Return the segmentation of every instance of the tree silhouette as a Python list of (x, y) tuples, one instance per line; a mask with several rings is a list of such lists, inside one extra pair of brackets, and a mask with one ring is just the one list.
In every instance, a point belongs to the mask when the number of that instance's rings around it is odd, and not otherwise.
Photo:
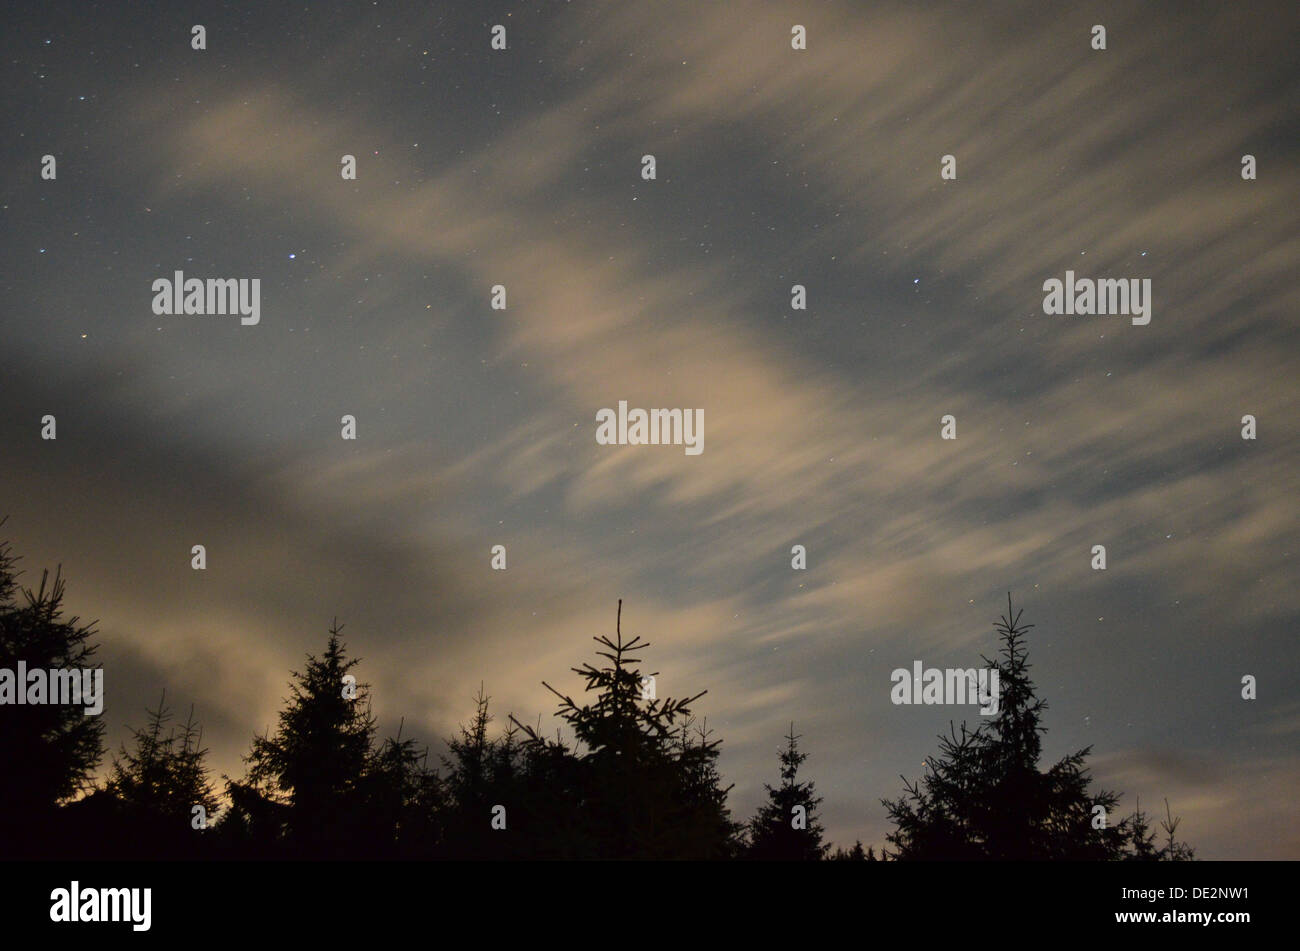
[(643, 697), (643, 679), (636, 654), (648, 646), (638, 635), (625, 642), (621, 636), (621, 599), (615, 638), (595, 637), (607, 665), (572, 668), (585, 680), (585, 692), (596, 694), (594, 702), (582, 704), (544, 683), (561, 701), (558, 714), (572, 730), (579, 748), (575, 751), (542, 738), (537, 730), (514, 721), (524, 732), (530, 761), (566, 785), (568, 811), (579, 819), (573, 840), (587, 857), (659, 859), (707, 859), (727, 857), (734, 849), (725, 803), (726, 791), (718, 788), (713, 766), (719, 753), (717, 741), (688, 742), (679, 732), (691, 719), (690, 705), (705, 692), (680, 700)]
[(830, 859), (836, 861), (877, 861), (874, 851), (874, 847), (870, 846), (864, 851), (859, 839), (851, 849), (846, 850), (841, 847), (836, 848)]
[(683, 836), (717, 844), (709, 858), (735, 858), (741, 850), (744, 824), (732, 821), (726, 799), (734, 784), (723, 786), (717, 766), (719, 740), (710, 740), (711, 731), (704, 720), (697, 726), (692, 717), (681, 725), (676, 755), (688, 807), (685, 811), (686, 819), (698, 825), (682, 829)]
[[(522, 752), (517, 741), (518, 729), (512, 723), (498, 739), (489, 738), (488, 729), (493, 719), (489, 709), (490, 700), (481, 684), (475, 700), (475, 713), (469, 727), (462, 725), (458, 736), (448, 740), (449, 755), (442, 758), (447, 771), (446, 786), (450, 801), (447, 825), (446, 854), (452, 858), (500, 858), (519, 855), (526, 845), (520, 842), (521, 796), (523, 767), (520, 761)], [(507, 807), (507, 830), (493, 829), (490, 824), (493, 808), (499, 805)], [(510, 807), (515, 807), (514, 829), (509, 822)]]
[(482, 683), (475, 699), (475, 713), (470, 726), (461, 726), (459, 735), (447, 741), (451, 756), (442, 758), (448, 771), (447, 782), (448, 789), (458, 806), (469, 811), (474, 811), (488, 802), (493, 781), (502, 770), (502, 764), (494, 761), (494, 743), (488, 736), (488, 728), (493, 719), (489, 710), (490, 698), (484, 695)]
[(191, 828), (195, 817), (193, 806), (201, 806), (206, 820), (214, 818), (218, 810), (217, 798), (209, 777), (205, 760), (208, 751), (201, 746), (201, 730), (194, 719), (192, 707), (185, 723), (164, 733), (164, 727), (171, 719), (164, 692), (157, 709), (147, 710), (148, 722), (146, 727), (132, 730), (134, 746), (129, 751), (125, 744), (114, 758), (110, 774), (105, 784), (105, 791), (123, 804), (161, 819), (180, 828)]
[(779, 751), (781, 784), (775, 788), (765, 783), (768, 798), (748, 824), (749, 846), (745, 854), (750, 859), (797, 861), (822, 859), (830, 846), (823, 844), (823, 831), (815, 812), (822, 800), (816, 794), (813, 782), (798, 782), (798, 772), (808, 755), (799, 750), (792, 722), (785, 749)]
[(428, 750), (418, 750), (413, 738), (402, 739), (400, 724), (397, 736), (386, 739), (370, 756), (362, 783), (364, 814), (368, 827), (364, 831), (370, 840), (365, 847), (375, 857), (428, 858), (439, 846), (443, 837), (444, 788), (436, 771), (427, 768)]
[[(490, 699), (480, 684), (472, 718), (448, 743), (445, 779), (428, 766), (428, 752), (402, 733), (378, 743), (368, 687), (350, 674), (359, 661), (348, 656), (337, 621), (331, 625), (325, 652), (291, 673), (290, 690), (275, 730), (253, 738), (243, 781), (227, 780), (228, 803), (211, 834), (196, 835), (194, 806), (210, 821), (219, 812), (192, 706), (184, 723), (173, 724), (165, 693), (117, 754), (101, 790), (89, 785), (102, 751), (103, 722), (74, 704), (8, 704), (0, 721), (0, 848), (17, 855), (192, 857), (224, 852), (243, 857), (370, 858), (725, 859), (814, 860), (828, 857), (814, 783), (799, 780), (806, 758), (792, 724), (780, 753), (780, 781), (747, 824), (733, 822), (718, 767), (720, 741), (691, 710), (704, 691), (682, 699), (656, 699), (640, 669), (644, 640), (622, 638), (620, 599), (614, 638), (596, 636), (598, 663), (571, 668), (584, 682), (585, 703), (543, 683), (560, 701), (557, 714), (572, 738), (549, 737), (509, 716), (505, 730), (491, 735)], [(995, 623), (1001, 646), (987, 667), (997, 672), (998, 711), (975, 728), (950, 726), (922, 775), (897, 801), (882, 800), (895, 827), (878, 859), (1122, 859), (1135, 862), (1192, 860), (1195, 851), (1176, 837), (1181, 820), (1169, 808), (1156, 829), (1138, 801), (1133, 814), (1112, 825), (1116, 794), (1091, 788), (1085, 747), (1041, 771), (1043, 702), (1028, 674), (1026, 625), (1008, 597), (1008, 612)], [(12, 672), (22, 660), (29, 669), (82, 669), (95, 652), (93, 626), (63, 616), (64, 579), (45, 571), (36, 590), (19, 588), (10, 547), (0, 543), (0, 691), (24, 689)], [(828, 855), (836, 861), (877, 861), (875, 850), (858, 843)], [(72, 830), (96, 829), (92, 844)]]
[(304, 672), (292, 672), (291, 693), (274, 735), (257, 736), (247, 757), (248, 775), (242, 789), (231, 789), (241, 823), (260, 817), (264, 829), (273, 814), (280, 814), (279, 825), (290, 849), (294, 854), (345, 857), (358, 840), (357, 828), (365, 819), (363, 790), (376, 728), (366, 684), (345, 684), (344, 678), (359, 661), (348, 657), (339, 635), (342, 629), (336, 622), (330, 628), (326, 650), (319, 659), (309, 654)]
[(78, 827), (96, 827), (96, 851), (105, 857), (120, 858), (144, 854), (156, 857), (196, 857), (204, 853), (200, 836), (217, 813), (218, 801), (209, 778), (201, 732), (191, 710), (183, 725), (167, 727), (172, 715), (165, 704), (165, 692), (157, 708), (147, 711), (147, 726), (134, 729), (131, 749), (123, 743), (102, 789), (67, 807), (66, 823)]
[(0, 683), (0, 692), (9, 691), (0, 721), (0, 802), (0, 848), (23, 853), (43, 845), (55, 824), (56, 806), (91, 790), (91, 778), (102, 756), (104, 724), (99, 716), (86, 715), (83, 706), (52, 703), (14, 705), (17, 691), (25, 691), (28, 685), (17, 683), (18, 662), (24, 661), (27, 670), (77, 670), (87, 667), (98, 646), (89, 642), (95, 632), (93, 623), (81, 625), (77, 616), (64, 618), (62, 604), (66, 585), (58, 569), (52, 581), (45, 570), (35, 591), (17, 586), (16, 558), (7, 542), (0, 544), (0, 670), (10, 672)]
[(1128, 825), (1128, 849), (1123, 858), (1129, 861), (1189, 861), (1194, 859), (1194, 850), (1187, 844), (1177, 840), (1175, 833), (1181, 821), (1180, 817), (1173, 817), (1166, 798), (1166, 818), (1160, 821), (1160, 827), (1166, 834), (1165, 844), (1159, 847), (1155, 843), (1156, 831), (1151, 828), (1149, 817), (1141, 808), (1138, 798), (1134, 811), (1126, 821)]
[(1167, 800), (1165, 798), (1166, 812), (1166, 818), (1161, 821), (1161, 828), (1166, 834), (1166, 841), (1160, 852), (1160, 859), (1166, 861), (1193, 861), (1195, 856), (1193, 848), (1185, 842), (1179, 841), (1176, 837), (1176, 830), (1181, 821), (1181, 817), (1173, 817)]
[(1003, 642), (996, 661), (984, 658), (985, 664), (998, 671), (1000, 690), (998, 714), (971, 732), (965, 724), (940, 738), (940, 755), (927, 761), (926, 775), (916, 784), (904, 780), (906, 794), (895, 801), (882, 800), (897, 828), (886, 837), (899, 859), (1117, 859), (1125, 856), (1132, 832), (1131, 819), (1113, 825), (1105, 820), (1119, 800), (1113, 792), (1092, 790), (1084, 762), (1092, 747), (1067, 755), (1045, 772), (1039, 772), (1044, 701), (1038, 698), (1028, 672), (1025, 636), (1033, 626), (1019, 623), (1024, 610), (1015, 613), (1008, 595), (1008, 612), (995, 625)]

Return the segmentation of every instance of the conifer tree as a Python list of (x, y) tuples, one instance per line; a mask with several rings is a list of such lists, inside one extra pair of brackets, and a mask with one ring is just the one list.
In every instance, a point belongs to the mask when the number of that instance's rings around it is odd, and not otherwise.
[(759, 860), (820, 860), (830, 847), (822, 842), (824, 832), (815, 812), (822, 800), (816, 794), (813, 782), (798, 782), (798, 771), (809, 755), (799, 750), (792, 722), (785, 749), (779, 751), (781, 784), (775, 788), (765, 783), (768, 798), (748, 824), (749, 846), (746, 853), (748, 858)]
[(345, 684), (344, 679), (359, 661), (348, 657), (339, 635), (342, 629), (336, 622), (330, 628), (326, 650), (320, 658), (309, 654), (304, 672), (292, 672), (291, 695), (280, 714), (277, 732), (257, 737), (247, 758), (248, 780), (231, 794), (242, 799), (241, 812), (271, 813), (255, 799), (282, 807), (283, 834), (296, 854), (347, 856), (357, 843), (357, 825), (364, 825), (364, 781), (369, 767), (376, 727), (370, 708), (368, 684)]
[[(0, 802), (0, 849), (24, 850), (26, 841), (36, 846), (55, 820), (55, 807), (91, 789), (92, 777), (102, 755), (104, 723), (99, 716), (86, 715), (83, 706), (51, 703), (14, 705), (15, 696), (9, 696), (0, 723)], [(48, 571), (42, 572), (39, 586), (34, 590), (18, 586), (16, 561), (7, 542), (0, 545), (0, 670), (11, 671), (11, 683), (0, 683), (0, 690), (25, 690), (28, 685), (15, 682), (19, 661), (25, 662), (27, 670), (44, 669), (81, 670), (89, 667), (98, 646), (91, 643), (95, 626), (62, 614), (65, 582), (58, 569), (51, 582)]]
[(869, 846), (865, 852), (858, 839), (851, 849), (846, 850), (838, 846), (830, 857), (834, 861), (875, 861), (874, 848)]
[(1194, 859), (1194, 849), (1176, 838), (1176, 830), (1181, 821), (1180, 817), (1173, 817), (1166, 798), (1166, 818), (1160, 821), (1160, 827), (1166, 834), (1165, 843), (1161, 846), (1155, 845), (1156, 831), (1151, 828), (1149, 816), (1141, 808), (1139, 799), (1132, 814), (1126, 820), (1128, 835), (1124, 859), (1128, 861), (1148, 862), (1163, 861), (1190, 861)]
[(1165, 861), (1192, 861), (1195, 857), (1195, 851), (1190, 845), (1177, 839), (1176, 834), (1177, 827), (1181, 822), (1181, 817), (1173, 817), (1167, 800), (1165, 798), (1166, 812), (1166, 818), (1161, 821), (1161, 828), (1166, 834), (1166, 842), (1161, 851), (1161, 859)]
[(490, 698), (485, 695), (482, 684), (475, 700), (475, 715), (469, 726), (462, 725), (458, 736), (447, 741), (451, 756), (442, 758), (448, 772), (447, 781), (449, 791), (459, 805), (467, 809), (476, 808), (485, 801), (492, 765), (492, 744), (488, 736), (488, 728), (493, 718), (489, 711)]
[[(498, 740), (489, 737), (489, 727), (494, 718), (489, 710), (490, 700), (481, 684), (475, 700), (475, 715), (468, 726), (462, 725), (458, 736), (447, 741), (450, 755), (442, 758), (447, 772), (446, 788), (450, 802), (445, 851), (449, 857), (471, 859), (501, 858), (520, 855), (520, 805), (517, 795), (520, 768), (516, 726), (511, 725)], [(494, 806), (504, 806), (507, 811), (507, 834), (490, 826)], [(515, 811), (513, 829), (509, 820), (511, 811)]]
[(606, 665), (597, 667), (589, 663), (573, 670), (585, 680), (585, 692), (596, 696), (592, 702), (582, 704), (544, 683), (561, 701), (558, 714), (572, 730), (577, 746), (571, 753), (562, 743), (543, 740), (538, 731), (518, 723), (525, 735), (531, 763), (541, 763), (557, 777), (568, 782), (566, 808), (576, 819), (574, 842), (591, 851), (587, 858), (702, 859), (725, 857), (733, 848), (725, 802), (726, 791), (718, 789), (713, 766), (719, 753), (717, 741), (683, 744), (680, 729), (691, 717), (691, 706), (704, 692), (680, 700), (643, 697), (638, 653), (649, 646), (637, 636), (626, 642), (621, 636), (621, 599), (615, 638), (595, 637)]
[(905, 782), (905, 795), (894, 801), (882, 800), (897, 828), (886, 837), (900, 859), (1113, 859), (1122, 856), (1130, 830), (1127, 821), (1095, 827), (1116, 805), (1119, 797), (1105, 790), (1092, 791), (1085, 763), (1090, 747), (1067, 755), (1045, 772), (1040, 770), (1043, 700), (1037, 697), (1029, 676), (1025, 635), (1033, 626), (1019, 623), (1023, 612), (1013, 612), (1009, 595), (1007, 613), (995, 626), (1003, 641), (997, 660), (983, 660), (999, 673), (998, 713), (971, 732), (965, 724), (940, 739), (940, 755), (927, 761), (925, 775), (916, 783)]
[(388, 737), (370, 757), (364, 780), (364, 815), (369, 823), (364, 833), (370, 840), (365, 851), (375, 857), (430, 858), (439, 846), (443, 837), (444, 803), (443, 785), (435, 770), (427, 768), (428, 750), (418, 750), (414, 739), (402, 737), (403, 721), (396, 737)]
[(591, 771), (574, 748), (563, 740), (558, 729), (554, 740), (541, 740), (541, 718), (535, 728), (524, 728), (511, 716), (510, 744), (513, 748), (512, 782), (498, 800), (509, 809), (509, 846), (512, 856), (534, 859), (592, 859), (608, 854), (609, 848), (597, 841), (594, 825), (590, 820), (588, 805), (591, 800)]
[(726, 801), (733, 784), (723, 785), (717, 766), (717, 749), (721, 741), (709, 739), (713, 731), (708, 729), (706, 720), (697, 725), (692, 718), (682, 724), (677, 752), (677, 762), (682, 775), (687, 802), (691, 805), (685, 813), (696, 826), (682, 830), (686, 837), (714, 844), (707, 857), (717, 859), (736, 857), (739, 853), (744, 830), (743, 824), (733, 821)]
[(1124, 857), (1127, 861), (1158, 861), (1160, 857), (1160, 849), (1155, 846), (1154, 841), (1156, 833), (1151, 827), (1147, 813), (1141, 809), (1140, 798), (1137, 799), (1134, 812), (1128, 817), (1128, 850)]
[(148, 722), (145, 728), (133, 729), (133, 749), (128, 749), (124, 743), (114, 761), (104, 789), (120, 803), (137, 813), (162, 820), (166, 827), (189, 829), (193, 827), (194, 806), (202, 806), (205, 823), (214, 819), (219, 808), (206, 763), (207, 749), (201, 746), (201, 732), (191, 709), (186, 721), (177, 728), (164, 729), (171, 719), (171, 713), (165, 704), (165, 690), (157, 709), (147, 710)]

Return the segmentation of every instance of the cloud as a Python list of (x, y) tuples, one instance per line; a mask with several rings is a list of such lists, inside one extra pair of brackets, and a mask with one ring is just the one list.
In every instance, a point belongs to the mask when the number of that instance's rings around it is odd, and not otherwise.
[[(344, 612), (383, 704), (434, 735), (451, 730), (481, 678), (503, 709), (550, 710), (540, 679), (562, 679), (623, 596), (668, 683), (704, 689), (750, 809), (780, 733), (797, 718), (830, 785), (854, 797), (831, 833), (843, 839), (932, 743), (933, 723), (889, 706), (887, 671), (914, 659), (989, 651), (988, 618), (1008, 588), (1050, 591), (1112, 617), (1181, 600), (1185, 630), (1133, 619), (1125, 633), (1161, 659), (1215, 636), (1226, 617), (1242, 635), (1294, 621), (1299, 609), (1286, 552), (1293, 543), (1295, 233), (1283, 214), (1297, 177), (1278, 153), (1274, 116), (1286, 90), (1225, 42), (1232, 12), (1153, 32), (1130, 10), (1107, 12), (1111, 49), (1090, 51), (1087, 22), (1016, 5), (992, 14), (898, 6), (800, 11), (811, 48), (790, 51), (788, 8), (754, 4), (696, 9), (667, 21), (661, 7), (579, 10), (536, 39), (559, 94), (482, 134), (485, 117), (439, 125), (442, 151), (390, 147), (423, 113), (400, 102), (389, 117), (337, 106), (346, 82), (324, 68), (308, 83), (254, 70), (237, 82), (192, 80), (183, 92), (142, 86), (123, 113), (129, 140), (119, 153), (161, 214), (178, 217), (196, 198), (250, 227), (311, 240), (321, 263), (309, 281), (268, 281), (260, 335), (222, 340), (179, 328), (106, 397), (123, 415), (113, 425), (144, 472), (158, 432), (186, 432), (199, 451), (172, 464), (161, 500), (151, 479), (96, 489), (101, 504), (124, 513), (92, 546), (108, 552), (119, 535), (150, 565), (201, 529), (216, 551), (239, 551), (200, 606), (217, 650), (255, 658), (257, 676), (211, 695), (226, 716), (257, 729), (278, 700), (271, 675), (320, 642), (324, 615)], [(191, 578), (172, 576), (155, 607), (136, 580), (116, 623), (144, 660), (180, 675), (198, 662)], [(1041, 282), (1065, 272), (1153, 278), (1153, 323), (1043, 316)], [(594, 413), (623, 399), (634, 405), (705, 409), (705, 454), (594, 444)], [(364, 438), (342, 448), (334, 419), (355, 410)], [(1241, 182), (1237, 162), (1247, 149), (1263, 156), (1260, 181)], [(1282, 61), (1283, 37), (1251, 35), (1264, 61)], [(879, 749), (850, 737), (884, 723), (898, 734)], [(511, 550), (508, 572), (491, 574), (485, 553), (499, 540)], [(789, 285), (808, 285), (812, 309), (790, 312)], [(659, 156), (660, 181), (636, 178), (642, 153)], [(1257, 445), (1236, 434), (1245, 412), (1262, 421)], [(1089, 549), (1108, 544), (1108, 574), (1090, 572)], [(939, 181), (939, 156), (957, 155), (959, 180)], [(790, 572), (792, 544), (808, 546), (809, 571)], [(508, 285), (508, 310), (488, 309), (489, 287)], [(358, 181), (339, 178), (341, 154), (359, 156)], [(155, 261), (139, 253), (130, 266), (144, 287)], [(945, 412), (958, 418), (956, 442), (938, 438)], [(1069, 686), (1068, 672), (1051, 672), (1045, 691)], [(343, 41), (323, 62), (348, 62)], [(257, 256), (233, 244), (222, 259)]]

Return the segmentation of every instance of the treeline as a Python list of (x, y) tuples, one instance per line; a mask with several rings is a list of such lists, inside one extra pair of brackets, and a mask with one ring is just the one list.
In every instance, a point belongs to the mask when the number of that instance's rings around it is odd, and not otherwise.
[[(692, 710), (702, 693), (682, 699), (658, 699), (640, 667), (647, 642), (621, 635), (621, 601), (614, 637), (597, 637), (596, 661), (573, 669), (584, 683), (578, 699), (549, 686), (570, 740), (508, 717), (498, 722), (481, 687), (473, 716), (436, 761), (409, 736), (379, 737), (368, 685), (358, 681), (337, 624), (331, 627), (324, 651), (291, 674), (290, 691), (275, 728), (253, 738), (239, 778), (223, 776), (219, 792), (192, 708), (182, 722), (168, 707), (165, 694), (112, 759), (105, 778), (95, 780), (103, 755), (103, 722), (72, 705), (0, 705), (0, 857), (38, 858), (851, 860), (875, 861), (875, 847), (830, 848), (819, 817), (820, 796), (800, 774), (806, 759), (792, 725), (779, 754), (779, 771), (757, 813), (743, 822), (732, 815), (718, 764), (720, 742)], [(1093, 788), (1084, 763), (1089, 747), (1040, 770), (1042, 703), (1027, 675), (1024, 632), (1008, 601), (1008, 613), (998, 625), (1002, 650), (993, 661), (1002, 685), (999, 712), (971, 731), (964, 725), (944, 738), (918, 783), (905, 782), (901, 798), (881, 801), (894, 826), (879, 859), (1022, 859), (1185, 860), (1193, 851), (1175, 837), (1178, 821), (1167, 814), (1162, 841), (1142, 810), (1112, 822), (1119, 796)], [(93, 626), (62, 615), (63, 581), (44, 574), (36, 590), (17, 585), (15, 559), (0, 545), (0, 702), (4, 670), (89, 666), (95, 651)]]

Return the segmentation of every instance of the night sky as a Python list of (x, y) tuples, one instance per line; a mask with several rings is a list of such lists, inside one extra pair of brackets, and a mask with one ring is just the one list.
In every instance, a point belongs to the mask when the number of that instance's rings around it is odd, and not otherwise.
[[(660, 696), (709, 692), (696, 706), (718, 738), (733, 813), (746, 819), (777, 777), (776, 748), (794, 720), (832, 842), (881, 844), (889, 827), (880, 801), (919, 775), (950, 720), (979, 720), (974, 708), (891, 704), (892, 669), (975, 665), (998, 648), (992, 625), (1010, 592), (1030, 623), (1029, 656), (1048, 726), (1043, 765), (1088, 744), (1095, 781), (1162, 815), (1166, 796), (1200, 858), (1300, 858), (1294, 791), (1300, 783), (1297, 372), (1300, 18), (1293, 3), (546, 3), (30, 4), (8, 11), (0, 43), (4, 87), (0, 349), (0, 513), (29, 585), (61, 562), (71, 612), (99, 622), (110, 752), (162, 693), (183, 713), (194, 703), (215, 772), (238, 778), (252, 736), (273, 725), (290, 677), (338, 616), (385, 731), (417, 736), (437, 753), (483, 682), (497, 716), (558, 726), (543, 679), (569, 691), (623, 598), (623, 633), (644, 636)], [(619, 404), (704, 409), (704, 448), (597, 445), (596, 412)], [(152, 283), (179, 270), (187, 277), (261, 279), (261, 318), (154, 314)], [(1044, 280), (1077, 276), (1151, 279), (1152, 318), (1044, 315)], [(191, 570), (192, 545), (207, 546), (207, 570)], [(1243, 675), (1258, 677), (1258, 700), (1241, 699)], [(807, 546), (807, 570), (791, 569), (791, 546)], [(791, 285), (807, 287), (807, 310), (791, 308)], [(507, 50), (490, 48), (492, 25), (506, 26)], [(807, 50), (791, 49), (792, 25), (807, 27)], [(507, 570), (489, 566), (495, 544), (507, 546)], [(57, 440), (40, 438), (44, 415), (57, 417)], [(356, 440), (340, 438), (343, 415), (356, 416)], [(206, 50), (191, 49), (192, 25), (206, 27)], [(1242, 179), (1242, 155), (1256, 156), (1257, 179)], [(1093, 24), (1106, 26), (1106, 50), (1091, 48)]]

